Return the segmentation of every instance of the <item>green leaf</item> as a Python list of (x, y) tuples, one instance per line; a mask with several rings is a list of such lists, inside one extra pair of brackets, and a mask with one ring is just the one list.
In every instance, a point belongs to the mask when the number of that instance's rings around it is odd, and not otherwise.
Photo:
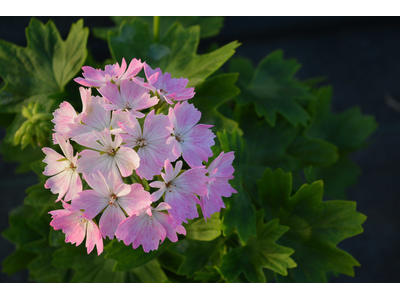
[(29, 26), (26, 30), (27, 44), (26, 48), (4, 41), (0, 40), (0, 75), (6, 83), (0, 92), (0, 112), (19, 112), (22, 101), (32, 96), (41, 94), (46, 95), (52, 94), (64, 90), (65, 85), (76, 75), (85, 60), (87, 54), (86, 45), (88, 34), (88, 29), (83, 27), (83, 20), (79, 20), (76, 24), (72, 24), (70, 32), (66, 40), (63, 41), (52, 20), (45, 25), (33, 17), (30, 22)]
[[(295, 80), (293, 77), (300, 67), (295, 59), (283, 60), (283, 51), (277, 50), (266, 57), (259, 63), (250, 82), (246, 86), (247, 78), (240, 80), (241, 84), (239, 86), (247, 96), (236, 98), (239, 104), (255, 103), (256, 111), (258, 116), (262, 116), (271, 126), (275, 126), (276, 122), (276, 117), (278, 113), (284, 117), (289, 123), (295, 126), (300, 125), (306, 125), (310, 117), (306, 110), (301, 105), (301, 101), (307, 102), (313, 98), (308, 87)], [(243, 61), (237, 62), (231, 66), (230, 71), (240, 71), (244, 69), (246, 78), (252, 67)]]
[(42, 174), (45, 168), (46, 164), (41, 161), (43, 160), (37, 160), (30, 164), (31, 169), (38, 175), (40, 182), (36, 185), (29, 187), (26, 191), (27, 195), (24, 200), (24, 204), (34, 206), (39, 206), (44, 207), (49, 206), (53, 206), (57, 199), (57, 195), (53, 194), (50, 190), (44, 187), (45, 181), (49, 178)]
[(346, 190), (348, 187), (356, 185), (357, 179), (361, 172), (360, 168), (353, 162), (349, 159), (348, 155), (340, 155), (338, 161), (334, 164), (330, 166), (326, 167), (319, 167), (315, 168), (315, 178), (323, 180), (324, 184), (324, 194), (332, 198), (343, 199), (347, 198), (346, 194)]
[(367, 138), (376, 130), (377, 126), (373, 116), (363, 116), (358, 108), (352, 108), (340, 113), (334, 114), (330, 112), (332, 93), (332, 89), (329, 85), (314, 91), (316, 100), (311, 103), (309, 107), (312, 117), (310, 124), (306, 131), (306, 135), (313, 138), (323, 139), (336, 145), (340, 156), (336, 163), (326, 167), (315, 168), (315, 174), (318, 179), (323, 179), (325, 186), (325, 194), (332, 198), (337, 198), (346, 199), (346, 188), (356, 184), (358, 175), (360, 174), (359, 168), (348, 158), (348, 154), (355, 150), (365, 147)]
[(113, 272), (112, 270), (115, 264), (114, 260), (105, 259), (105, 255), (104, 251), (99, 257), (95, 248), (89, 255), (84, 245), (77, 246), (67, 243), (63, 243), (62, 248), (54, 251), (52, 265), (55, 267), (72, 269), (76, 271), (72, 279), (72, 282), (102, 282), (106, 283), (119, 282), (124, 282), (125, 277), (125, 273), (121, 272)]
[(230, 151), (234, 151), (235, 157), (233, 164), (235, 170), (234, 175), (234, 179), (230, 181), (232, 186), (237, 192), (225, 201), (226, 208), (222, 222), (222, 228), (225, 236), (234, 228), (236, 228), (240, 238), (244, 243), (248, 240), (250, 236), (256, 234), (256, 226), (255, 211), (248, 193), (243, 185), (247, 175), (247, 169), (249, 161), (247, 147), (244, 139), (235, 131), (231, 135), (224, 131), (224, 133), (218, 132), (218, 136), (222, 149), (225, 153)]
[(151, 260), (145, 264), (131, 270), (139, 279), (141, 283), (163, 283), (168, 281), (168, 279), (161, 267), (157, 259), (153, 259)]
[(217, 282), (221, 281), (221, 275), (219, 269), (215, 266), (206, 266), (204, 269), (198, 272), (196, 272), (194, 279), (197, 280), (204, 282)]
[(213, 240), (221, 235), (221, 227), (220, 229), (221, 221), (219, 218), (219, 214), (218, 212), (211, 215), (211, 219), (206, 220), (206, 221), (202, 219), (198, 219), (186, 226), (186, 237), (190, 239), (198, 240), (203, 241), (209, 241)]
[(352, 108), (340, 113), (334, 114), (330, 112), (332, 93), (332, 88), (328, 85), (327, 87), (323, 87), (315, 91), (316, 101), (311, 102), (309, 110), (311, 111), (312, 116), (312, 120), (306, 132), (308, 136), (329, 141), (337, 146), (340, 154), (346, 154), (355, 150), (362, 148), (365, 144), (366, 139), (376, 130), (377, 126), (373, 116), (366, 116), (362, 115), (359, 108)]
[(59, 283), (63, 282), (63, 278), (65, 277), (68, 270), (67, 268), (60, 268), (52, 266), (52, 258), (53, 260), (52, 254), (55, 250), (53, 247), (52, 252), (44, 253), (38, 255), (35, 259), (31, 261), (27, 267), (29, 268), (30, 278), (40, 283)]
[(261, 220), (257, 227), (257, 236), (249, 239), (245, 246), (239, 247), (232, 250), (222, 256), (222, 262), (220, 268), (221, 272), (226, 279), (231, 282), (242, 273), (243, 273), (250, 282), (267, 282), (262, 268), (266, 268), (283, 275), (287, 275), (287, 268), (292, 268), (296, 267), (296, 263), (289, 257), (294, 253), (293, 249), (278, 245), (274, 242), (281, 237), (289, 228), (285, 226), (280, 226), (277, 218), (265, 224)]
[[(225, 239), (221, 237), (210, 241), (202, 241), (187, 239), (180, 240), (169, 247), (169, 251), (180, 255), (184, 257), (182, 264), (180, 264), (177, 274), (181, 275), (185, 275), (189, 278), (194, 276), (196, 272), (202, 269), (208, 264), (214, 264), (218, 261), (221, 254), (223, 244)], [(161, 259), (165, 262), (165, 257)]]
[(4, 259), (2, 263), (3, 268), (1, 272), (7, 273), (8, 277), (15, 273), (23, 269), (27, 268), (27, 265), (38, 255), (31, 252), (23, 250), (24, 249), (18, 249)]
[(215, 132), (222, 131), (225, 129), (231, 134), (235, 129), (239, 131), (238, 123), (233, 120), (226, 117), (218, 111), (222, 104), (231, 99), (240, 93), (240, 91), (235, 85), (237, 74), (222, 74), (209, 79), (208, 79), (196, 87), (196, 93), (193, 99), (190, 99), (189, 102), (194, 104), (196, 108), (202, 112), (202, 116), (200, 122), (204, 124), (210, 124), (214, 125), (213, 130)]
[(38, 211), (30, 207), (25, 205), (21, 205), (14, 209), (9, 213), (9, 221), (10, 227), (1, 233), (3, 237), (16, 245), (21, 246), (30, 242), (41, 239), (42, 237), (38, 232), (31, 228), (28, 224), (28, 220), (38, 214)]
[(122, 242), (113, 241), (104, 248), (107, 252), (106, 258), (113, 259), (117, 261), (113, 270), (114, 271), (127, 271), (140, 266), (146, 263), (155, 258), (163, 252), (171, 243), (167, 240), (162, 243), (156, 251), (152, 251), (148, 253), (144, 252), (142, 247), (135, 249), (132, 248), (132, 246), (127, 246)]
[(295, 251), (292, 257), (297, 263), (297, 268), (289, 271), (288, 277), (277, 276), (277, 281), (304, 282), (326, 282), (326, 272), (336, 272), (350, 276), (354, 276), (353, 266), (359, 266), (358, 262), (347, 252), (337, 248), (337, 244), (345, 239), (363, 232), (361, 225), (366, 219), (364, 215), (355, 211), (356, 203), (349, 201), (322, 201), (323, 193), (323, 186), (322, 181), (315, 182), (311, 185), (305, 184), (292, 196), (291, 173), (285, 174), (280, 168), (274, 172), (267, 168), (262, 179), (258, 183), (258, 188), (261, 201), (267, 220), (271, 218), (279, 218), (281, 224), (290, 228), (280, 240), (281, 244), (291, 248)]
[(236, 106), (235, 111), (236, 119), (239, 123), (251, 157), (248, 163), (248, 173), (245, 182), (248, 191), (251, 191), (252, 198), (258, 198), (256, 181), (262, 178), (265, 168), (270, 168), (274, 169), (281, 168), (285, 171), (299, 171), (311, 165), (314, 167), (331, 165), (337, 161), (338, 157), (336, 146), (328, 142), (305, 135), (301, 127), (295, 127), (278, 115), (275, 127), (270, 126), (263, 118), (259, 118), (255, 113), (253, 104), (242, 106)]
[[(199, 25), (201, 29), (200, 38), (206, 38), (214, 36), (218, 34), (223, 25), (224, 17), (209, 17), (187, 16), (179, 16), (175, 17), (169, 16), (161, 16), (160, 19), (160, 37), (163, 37), (168, 30), (175, 22), (179, 22), (184, 28), (195, 25)], [(102, 39), (107, 40), (107, 34), (109, 30), (114, 33), (117, 34), (119, 25), (124, 21), (128, 23), (132, 22), (133, 19), (139, 19), (148, 24), (151, 33), (153, 30), (153, 17), (140, 16), (136, 17), (127, 16), (119, 17), (115, 16), (111, 18), (118, 26), (102, 28), (101, 27), (93, 28), (93, 32), (95, 36)]]
[(44, 159), (44, 155), (39, 147), (34, 148), (30, 147), (22, 150), (20, 146), (13, 146), (5, 142), (1, 142), (0, 151), (5, 161), (9, 161), (13, 162), (15, 161), (20, 162), (14, 173), (25, 173), (31, 171), (30, 164), (34, 161), (40, 159)]
[(234, 49), (240, 45), (236, 42), (232, 42), (212, 52), (201, 55), (197, 55), (196, 53), (200, 37), (200, 26), (193, 26), (185, 29), (178, 23), (174, 24), (160, 41), (159, 43), (155, 43), (147, 25), (138, 19), (135, 19), (129, 24), (122, 22), (118, 35), (108, 32), (108, 43), (112, 56), (115, 61), (121, 61), (123, 57), (129, 62), (134, 58), (141, 59), (146, 62), (153, 68), (159, 67), (164, 72), (171, 73), (172, 78), (178, 78), (183, 77), (189, 79), (189, 86), (197, 86), (218, 69), (235, 53)]

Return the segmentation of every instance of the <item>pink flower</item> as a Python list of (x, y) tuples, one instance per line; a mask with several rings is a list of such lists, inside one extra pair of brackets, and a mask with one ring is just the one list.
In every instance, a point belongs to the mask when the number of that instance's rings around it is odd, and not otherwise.
[(82, 85), (89, 87), (98, 87), (105, 86), (106, 82), (110, 82), (115, 83), (119, 85), (123, 80), (129, 79), (133, 77), (139, 73), (143, 66), (140, 59), (138, 61), (135, 57), (132, 61), (126, 71), (126, 62), (124, 58), (122, 60), (121, 68), (118, 63), (111, 65), (105, 65), (105, 72), (100, 69), (95, 69), (89, 66), (82, 67), (83, 72), (82, 74), (85, 78), (78, 77), (73, 80)]
[(122, 140), (121, 136), (119, 134), (115, 134), (114, 141), (109, 130), (107, 128), (101, 132), (92, 131), (94, 137), (90, 138), (82, 136), (75, 137), (75, 141), (80, 144), (95, 150), (86, 149), (79, 153), (81, 157), (78, 161), (78, 172), (87, 174), (99, 171), (106, 176), (111, 172), (119, 175), (119, 171), (124, 178), (131, 175), (134, 169), (138, 168), (140, 159), (137, 153), (132, 148), (121, 146)]
[(160, 174), (166, 159), (175, 160), (177, 157), (172, 152), (172, 145), (165, 143), (170, 136), (170, 131), (166, 128), (171, 125), (169, 118), (166, 116), (161, 114), (155, 115), (153, 109), (147, 116), (144, 122), (143, 133), (139, 123), (136, 118), (130, 116), (130, 126), (119, 123), (120, 127), (128, 133), (126, 134), (121, 134), (125, 146), (133, 148), (137, 146), (139, 147), (137, 152), (140, 158), (140, 166), (136, 169), (136, 173), (142, 178), (144, 177), (148, 180), (152, 180), (154, 176)]
[(78, 197), (73, 201), (73, 206), (85, 210), (83, 216), (89, 219), (93, 219), (103, 210), (104, 210), (99, 223), (100, 230), (104, 238), (107, 236), (111, 239), (113, 239), (118, 226), (126, 217), (124, 211), (130, 216), (136, 213), (140, 210), (147, 207), (151, 204), (150, 195), (147, 191), (145, 191), (142, 185), (138, 184), (127, 185), (120, 181), (119, 176), (115, 176), (113, 173), (109, 173), (107, 181), (99, 171), (97, 175), (93, 173), (92, 176), (84, 176), (85, 180), (93, 190), (85, 190), (79, 193)]
[(234, 171), (232, 164), (234, 157), (234, 152), (229, 152), (227, 153), (221, 152), (219, 156), (209, 165), (207, 169), (208, 173), (208, 180), (206, 184), (208, 191), (206, 195), (200, 197), (200, 204), (203, 214), (204, 218), (211, 218), (211, 215), (215, 213), (220, 211), (220, 209), (225, 207), (222, 197), (230, 197), (232, 193), (237, 193), (237, 191), (231, 187), (231, 185), (227, 182), (235, 177), (232, 175)]
[(192, 167), (202, 166), (203, 161), (208, 161), (208, 157), (212, 157), (213, 153), (210, 148), (215, 144), (214, 140), (215, 136), (209, 128), (214, 125), (197, 124), (201, 117), (201, 112), (196, 109), (193, 105), (186, 102), (181, 103), (183, 104), (177, 103), (173, 109), (170, 106), (168, 115), (174, 128), (169, 128), (173, 136), (168, 139), (167, 143), (173, 143), (173, 153), (178, 157), (182, 154), (185, 161)]
[(172, 242), (176, 242), (178, 240), (177, 233), (182, 234), (186, 234), (184, 227), (178, 223), (169, 215), (160, 211), (171, 208), (168, 204), (162, 202), (155, 208), (150, 206), (146, 209), (144, 209), (136, 215), (133, 215), (127, 218), (120, 223), (115, 234), (118, 240), (123, 240), (126, 246), (132, 244), (133, 249), (137, 249), (141, 244), (145, 253), (153, 250), (157, 250), (160, 243), (164, 241), (165, 237), (168, 237)]
[(109, 102), (103, 98), (98, 96), (92, 96), (89, 101), (85, 102), (83, 111), (80, 115), (80, 122), (71, 123), (67, 124), (70, 129), (69, 133), (73, 141), (78, 136), (82, 136), (79, 138), (88, 138), (93, 137), (92, 130), (100, 132), (108, 128), (113, 135), (122, 131), (118, 126), (118, 122), (123, 122), (126, 120), (127, 114), (123, 112), (111, 112), (104, 109), (103, 105)]
[(165, 202), (171, 206), (169, 213), (178, 222), (187, 222), (186, 218), (191, 219), (198, 217), (198, 214), (196, 204), (200, 204), (198, 197), (195, 195), (204, 196), (207, 192), (207, 188), (205, 183), (208, 179), (205, 175), (207, 171), (204, 167), (200, 167), (187, 170), (178, 176), (179, 173), (182, 167), (182, 161), (178, 161), (175, 166), (175, 171), (168, 159), (164, 163), (165, 174), (161, 173), (164, 182), (160, 181), (155, 181), (149, 184), (152, 187), (160, 189), (152, 194), (152, 201), (156, 201), (165, 193)]
[(97, 225), (90, 219), (85, 218), (81, 210), (73, 207), (67, 203), (63, 202), (64, 209), (51, 211), (48, 213), (51, 214), (53, 219), (50, 224), (55, 230), (61, 230), (66, 236), (65, 242), (67, 243), (76, 244), (76, 246), (80, 245), (85, 237), (86, 235), (86, 246), (88, 255), (92, 251), (95, 245), (97, 246), (97, 252), (99, 256), (103, 251), (103, 243), (100, 231)]
[(154, 94), (158, 94), (161, 100), (173, 105), (172, 100), (177, 101), (187, 100), (193, 98), (195, 94), (194, 87), (186, 88), (189, 80), (185, 78), (171, 78), (171, 73), (165, 73), (163, 76), (160, 67), (154, 70), (148, 65), (144, 62), (144, 69), (145, 73), (148, 83), (140, 83), (138, 80), (134, 79), (137, 83), (151, 90)]
[(128, 112), (138, 118), (141, 118), (145, 116), (144, 114), (138, 111), (151, 107), (158, 103), (159, 99), (156, 97), (150, 97), (149, 93), (147, 89), (130, 80), (126, 80), (121, 83), (119, 87), (112, 83), (108, 82), (102, 87), (99, 90), (103, 97), (107, 99), (112, 104), (107, 103), (102, 106), (107, 110), (124, 110)]
[(61, 155), (54, 150), (46, 147), (41, 150), (47, 155), (43, 161), (43, 162), (47, 164), (43, 173), (44, 175), (49, 176), (55, 175), (47, 180), (45, 184), (45, 188), (50, 188), (53, 194), (59, 194), (57, 201), (61, 200), (65, 195), (65, 200), (68, 201), (74, 199), (81, 190), (82, 192), (82, 183), (77, 170), (77, 165), (78, 153), (74, 158), (73, 153), (73, 148), (69, 141), (65, 141), (63, 137), (58, 133), (54, 133), (53, 138), (59, 145), (65, 157)]
[(54, 131), (62, 136), (65, 140), (70, 138), (69, 131), (70, 133), (70, 129), (67, 124), (71, 124), (75, 123), (75, 120), (78, 116), (75, 110), (69, 102), (65, 101), (60, 104), (60, 108), (56, 109), (54, 113), (53, 112), (54, 117), (51, 121), (55, 124)]

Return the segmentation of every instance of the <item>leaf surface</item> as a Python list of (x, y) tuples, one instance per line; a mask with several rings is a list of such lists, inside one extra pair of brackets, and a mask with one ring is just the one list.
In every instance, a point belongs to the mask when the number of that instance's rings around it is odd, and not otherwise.
[(278, 281), (301, 282), (326, 282), (326, 272), (336, 272), (350, 276), (354, 276), (353, 266), (359, 266), (358, 262), (347, 252), (337, 248), (337, 244), (344, 239), (359, 234), (364, 230), (361, 225), (367, 217), (355, 210), (356, 202), (335, 200), (329, 201), (322, 201), (323, 193), (323, 186), (322, 181), (316, 181), (312, 185), (304, 184), (292, 197), (292, 180), (290, 172), (286, 174), (280, 169), (273, 172), (268, 168), (264, 174), (262, 180), (258, 181), (259, 196), (266, 215), (266, 219), (279, 218), (281, 224), (290, 228), (279, 241), (283, 245), (291, 248), (295, 251), (292, 257), (298, 266), (290, 271), (287, 277), (276, 276)]

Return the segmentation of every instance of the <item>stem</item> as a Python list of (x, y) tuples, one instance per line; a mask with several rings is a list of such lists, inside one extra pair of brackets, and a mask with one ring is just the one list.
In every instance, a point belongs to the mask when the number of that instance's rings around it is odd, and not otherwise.
[(153, 33), (155, 42), (158, 43), (159, 39), (159, 30), (160, 25), (159, 20), (160, 22), (160, 17), (158, 16), (154, 16), (153, 19)]

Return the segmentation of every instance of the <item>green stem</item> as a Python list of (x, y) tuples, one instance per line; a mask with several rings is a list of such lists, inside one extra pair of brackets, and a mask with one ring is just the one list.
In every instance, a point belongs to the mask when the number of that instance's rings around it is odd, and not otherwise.
[(157, 44), (159, 40), (159, 33), (160, 25), (159, 20), (160, 22), (160, 17), (158, 16), (154, 16), (153, 19), (153, 30), (154, 40)]

